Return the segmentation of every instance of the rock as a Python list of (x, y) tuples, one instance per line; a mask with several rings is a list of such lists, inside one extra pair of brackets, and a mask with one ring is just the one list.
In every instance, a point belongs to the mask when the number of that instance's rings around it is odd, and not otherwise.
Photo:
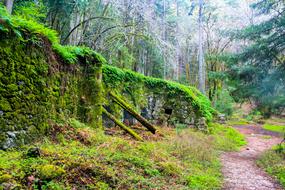
[(225, 124), (226, 118), (225, 114), (220, 114), (218, 115), (219, 123), (224, 124)]
[(15, 140), (12, 138), (7, 138), (5, 142), (3, 144), (1, 148), (5, 150), (16, 146)]
[(21, 141), (21, 137), (26, 134), (26, 131), (22, 130), (20, 131), (9, 131), (5, 133), (5, 137), (6, 137), (4, 141), (0, 144), (0, 149), (4, 149), (4, 150), (15, 147), (18, 145), (24, 143)]
[(203, 117), (199, 119), (197, 124), (199, 125), (197, 126), (200, 131), (206, 131), (207, 129), (207, 127), (206, 118)]
[(35, 157), (40, 157), (41, 153), (40, 149), (37, 147), (32, 148), (28, 149), (26, 156), (28, 157), (37, 158)]
[(15, 139), (16, 137), (16, 132), (12, 132), (10, 131), (8, 132), (7, 133), (8, 137)]

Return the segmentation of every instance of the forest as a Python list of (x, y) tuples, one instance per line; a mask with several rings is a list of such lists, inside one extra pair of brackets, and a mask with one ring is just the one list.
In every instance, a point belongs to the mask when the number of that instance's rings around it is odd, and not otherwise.
[(0, 190), (90, 190), (130, 189), (161, 190), (219, 190), (285, 190), (285, 0), (0, 0)]

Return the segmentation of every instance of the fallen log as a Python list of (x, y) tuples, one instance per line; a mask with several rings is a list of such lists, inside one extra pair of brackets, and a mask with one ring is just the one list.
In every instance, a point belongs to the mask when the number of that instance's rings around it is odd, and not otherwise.
[(123, 100), (114, 93), (112, 92), (109, 93), (112, 99), (119, 105), (124, 109), (130, 114), (134, 117), (145, 127), (151, 132), (154, 134), (155, 134), (156, 130), (156, 128), (143, 117), (134, 110)]
[(141, 137), (134, 131), (125, 125), (120, 121), (118, 119), (117, 120), (115, 116), (110, 113), (104, 108), (102, 109), (102, 113), (103, 113), (116, 124), (120, 127), (125, 131), (134, 137), (136, 140), (143, 141), (142, 137)]

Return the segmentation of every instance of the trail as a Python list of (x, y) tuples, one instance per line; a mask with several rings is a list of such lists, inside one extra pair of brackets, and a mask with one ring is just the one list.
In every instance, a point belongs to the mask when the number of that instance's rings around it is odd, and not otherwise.
[(268, 131), (262, 129), (260, 125), (246, 125), (244, 126), (236, 126), (235, 128), (245, 135), (248, 143), (241, 151), (237, 152), (231, 152), (223, 154), (221, 159), (223, 164), (223, 172), (225, 179), (224, 190), (282, 190), (282, 187), (262, 170), (256, 166), (256, 160), (261, 153), (275, 145), (279, 143), (282, 139), (276, 133)]

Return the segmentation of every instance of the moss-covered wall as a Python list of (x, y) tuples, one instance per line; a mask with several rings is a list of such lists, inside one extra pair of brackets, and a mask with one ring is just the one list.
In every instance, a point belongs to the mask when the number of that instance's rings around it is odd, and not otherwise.
[[(153, 121), (153, 123), (164, 124), (174, 124), (178, 123), (187, 124), (194, 124), (198, 127), (201, 118), (205, 118), (205, 120), (210, 121), (215, 111), (211, 106), (211, 102), (194, 87), (185, 86), (181, 84), (156, 78), (148, 77), (142, 75), (128, 70), (119, 69), (108, 65), (103, 65), (103, 78), (105, 89), (105, 96), (108, 97), (108, 91), (114, 91), (122, 96), (121, 98), (125, 99), (132, 104), (134, 109), (135, 109), (148, 119)], [(105, 104), (114, 114), (124, 119), (129, 115), (122, 113), (124, 111), (109, 98), (107, 98)], [(164, 112), (171, 109), (172, 113), (170, 116)]]
[[(209, 121), (215, 111), (212, 109), (210, 101), (196, 89), (172, 82), (144, 76), (137, 73), (108, 66), (104, 58), (90, 49), (84, 47), (66, 46), (61, 46), (55, 32), (37, 23), (8, 15), (0, 5), (0, 150), (26, 143), (46, 133), (52, 122), (63, 122), (70, 118), (76, 118), (94, 127), (102, 127), (102, 104), (119, 118), (130, 118), (123, 110), (108, 97), (108, 91), (114, 91), (130, 102), (131, 106), (148, 119), (156, 123), (163, 124), (168, 120), (170, 124), (179, 123), (192, 124), (201, 118), (205, 118)], [(164, 112), (168, 109), (172, 110), (171, 117)], [(102, 86), (102, 64), (103, 66), (103, 76), (104, 86)]]
[(4, 149), (20, 145), (31, 141), (46, 133), (51, 123), (63, 121), (69, 118), (76, 118), (89, 124), (94, 127), (102, 127), (102, 87), (101, 80), (103, 59), (95, 52), (86, 48), (72, 47), (64, 47), (59, 45), (55, 45), (43, 32), (33, 31), (25, 26), (22, 21), (12, 22), (8, 16), (1, 20), (1, 13), (0, 16), (0, 149)]

